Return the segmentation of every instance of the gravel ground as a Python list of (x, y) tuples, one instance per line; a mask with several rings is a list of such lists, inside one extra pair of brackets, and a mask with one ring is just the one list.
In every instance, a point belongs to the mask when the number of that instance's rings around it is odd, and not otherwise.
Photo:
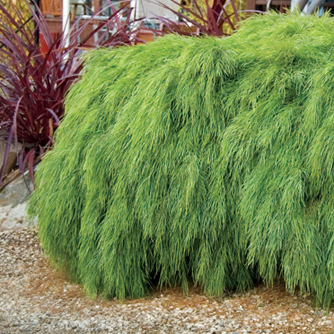
[(312, 309), (310, 297), (291, 296), (285, 292), (284, 285), (279, 284), (270, 289), (260, 285), (247, 293), (228, 295), (220, 299), (208, 299), (200, 289), (192, 288), (188, 296), (184, 296), (180, 289), (169, 289), (161, 291), (153, 291), (150, 297), (138, 300), (119, 302), (114, 300), (106, 301), (101, 299), (91, 300), (85, 297), (81, 287), (71, 283), (61, 274), (52, 270), (45, 259), (36, 236), (36, 230), (23, 228), (0, 232), (0, 333), (114, 333), (239, 333), (331, 333), (334, 329), (334, 313)]

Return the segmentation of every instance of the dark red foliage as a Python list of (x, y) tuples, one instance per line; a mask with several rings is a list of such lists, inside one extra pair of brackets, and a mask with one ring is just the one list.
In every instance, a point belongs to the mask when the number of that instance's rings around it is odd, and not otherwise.
[[(205, 0), (205, 10), (201, 9), (197, 1), (198, 0), (192, 0), (194, 10), (186, 6), (185, 6), (174, 0), (170, 0), (183, 10), (180, 12), (173, 9), (162, 3), (159, 4), (168, 9), (178, 17), (180, 22), (188, 23), (197, 28), (196, 35), (209, 35), (219, 37), (229, 34), (224, 32), (223, 25), (228, 25), (232, 30), (236, 29), (235, 25), (231, 19), (233, 15), (236, 22), (239, 22), (239, 18), (238, 11), (233, 0), (214, 0), (211, 6), (208, 0)], [(171, 31), (183, 35), (194, 35), (194, 33), (188, 31), (177, 23), (169, 19), (159, 17), (160, 21), (164, 23), (167, 28)], [(230, 3), (234, 11), (230, 14), (227, 14), (226, 7)], [(186, 14), (191, 14), (196, 20), (191, 18)]]

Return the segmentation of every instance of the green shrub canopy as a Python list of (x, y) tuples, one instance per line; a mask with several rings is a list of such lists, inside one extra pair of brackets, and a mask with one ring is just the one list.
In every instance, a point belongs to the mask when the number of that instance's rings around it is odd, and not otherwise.
[(245, 22), (239, 32), (228, 38), (188, 38), (170, 35), (150, 44), (113, 50), (102, 49), (88, 54), (83, 77), (69, 92), (66, 104), (66, 115), (57, 133), (55, 148), (45, 158), (37, 171), (37, 188), (30, 201), (30, 212), (39, 217), (39, 234), (43, 247), (51, 260), (82, 284), (90, 296), (100, 293), (107, 297), (141, 297), (147, 293), (152, 277), (156, 277), (160, 285), (180, 283), (186, 292), (189, 279), (202, 286), (208, 295), (219, 296), (227, 289), (244, 290), (252, 286), (254, 279), (262, 278), (269, 285), (282, 276), (289, 292), (300, 286), (301, 293), (314, 293), (317, 304), (328, 307), (333, 299), (334, 277), (334, 53), (334, 19), (296, 15), (271, 14), (251, 18)]

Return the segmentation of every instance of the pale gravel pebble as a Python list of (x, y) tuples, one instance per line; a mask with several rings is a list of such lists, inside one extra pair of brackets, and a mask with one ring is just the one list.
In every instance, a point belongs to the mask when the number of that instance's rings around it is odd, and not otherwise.
[(81, 287), (67, 281), (60, 275), (49, 268), (44, 258), (34, 230), (24, 228), (19, 230), (5, 231), (0, 233), (0, 333), (113, 333), (117, 334), (146, 333), (166, 333), (185, 334), (199, 333), (216, 334), (233, 334), (256, 333), (262, 334), (277, 333), (287, 334), (312, 333), (330, 333), (334, 328), (334, 319), (332, 311), (327, 317), (322, 310), (314, 310), (309, 306), (309, 299), (286, 295), (289, 301), (278, 309), (264, 299), (264, 289), (269, 294), (272, 290), (262, 288), (243, 294), (234, 294), (223, 299), (209, 299), (199, 292), (189, 297), (176, 296), (168, 292), (157, 294), (150, 298), (121, 303), (114, 301), (105, 302), (99, 297), (95, 302), (83, 296)]

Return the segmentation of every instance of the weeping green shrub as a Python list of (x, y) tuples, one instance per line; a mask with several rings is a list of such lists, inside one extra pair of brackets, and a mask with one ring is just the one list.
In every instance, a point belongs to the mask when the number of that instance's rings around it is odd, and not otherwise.
[(334, 38), (333, 19), (295, 15), (269, 14), (246, 20), (239, 32), (228, 38), (188, 38), (169, 35), (151, 44), (108, 50), (93, 51), (86, 57), (83, 78), (69, 91), (66, 104), (66, 115), (57, 133), (55, 149), (48, 153), (37, 172), (37, 188), (30, 201), (30, 214), (38, 216), (40, 240), (50, 260), (83, 285), (91, 297), (101, 293), (106, 297), (141, 297), (148, 293), (153, 278), (161, 285), (180, 284), (186, 293), (190, 280), (203, 287), (207, 295), (220, 296), (227, 289), (246, 290), (259, 278), (271, 285), (277, 278), (284, 278), (288, 290), (292, 292), (298, 287), (301, 293), (313, 293), (317, 304), (328, 307), (333, 299), (334, 277)]

